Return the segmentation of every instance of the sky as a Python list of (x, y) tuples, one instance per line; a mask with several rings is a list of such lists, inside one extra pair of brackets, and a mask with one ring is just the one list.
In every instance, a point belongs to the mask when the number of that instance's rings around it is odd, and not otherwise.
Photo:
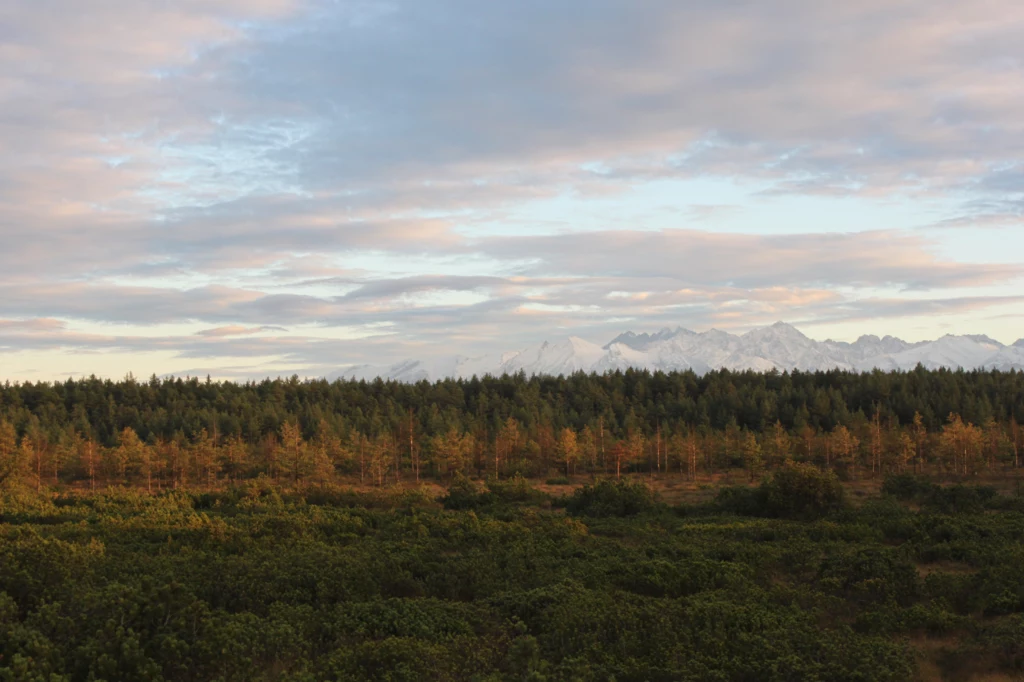
[(866, 333), (922, 340), (947, 334), (984, 333), (1007, 344), (1024, 336), (1024, 6), (1017, 0), (860, 0), (853, 2), (720, 0), (34, 0), (0, 3), (0, 381), (58, 380), (92, 374), (113, 378), (170, 374), (242, 379), (281, 375), (322, 376), (349, 365), (511, 350), (574, 334), (602, 344), (624, 330), (653, 331), (664, 327), (742, 331), (784, 320), (816, 339), (852, 340)]

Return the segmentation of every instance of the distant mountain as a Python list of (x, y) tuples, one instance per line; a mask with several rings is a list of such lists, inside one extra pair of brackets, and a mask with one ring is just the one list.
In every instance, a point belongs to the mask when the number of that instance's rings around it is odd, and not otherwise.
[(984, 335), (947, 335), (934, 341), (910, 343), (894, 337), (862, 336), (854, 342), (818, 341), (809, 338), (791, 325), (781, 322), (738, 335), (715, 329), (699, 333), (682, 328), (662, 330), (653, 334), (625, 332), (602, 346), (574, 337), (500, 355), (475, 357), (454, 356), (431, 361), (407, 360), (388, 366), (358, 366), (335, 373), (332, 378), (372, 379), (379, 377), (409, 382), (524, 372), (528, 375), (566, 375), (579, 371), (600, 373), (631, 368), (667, 371), (692, 370), (699, 374), (721, 368), (739, 371), (801, 370), (808, 371), (835, 369), (855, 371), (886, 370), (910, 370), (919, 364), (927, 368), (1024, 370), (1024, 338), (1008, 347)]

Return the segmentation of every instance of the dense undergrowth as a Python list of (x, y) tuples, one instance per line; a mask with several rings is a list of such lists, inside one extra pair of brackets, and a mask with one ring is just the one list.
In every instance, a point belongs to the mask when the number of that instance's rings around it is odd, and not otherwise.
[(0, 681), (173, 680), (618, 680), (910, 680), (934, 668), (951, 681), (989, 673), (1024, 674), (1024, 503), (974, 487), (942, 488), (907, 477), (887, 480), (884, 496), (850, 507), (833, 477), (796, 467), (754, 489), (726, 490), (704, 507), (669, 507), (641, 484), (602, 482), (553, 499), (519, 479), (482, 485), (458, 478), (440, 501), (414, 490), (362, 494), (334, 488), (289, 495), (260, 480), (220, 493), (111, 491), (89, 496), (6, 492), (0, 498)]

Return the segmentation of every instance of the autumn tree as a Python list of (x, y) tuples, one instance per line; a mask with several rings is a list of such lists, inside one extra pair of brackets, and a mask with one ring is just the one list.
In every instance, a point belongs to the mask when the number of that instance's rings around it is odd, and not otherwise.
[(73, 464), (76, 458), (79, 438), (74, 426), (69, 426), (61, 432), (55, 446), (51, 452), (51, 466), (52, 478), (54, 485), (59, 484), (61, 473), (66, 471), (69, 466)]
[(24, 476), (29, 463), (24, 457), (24, 453), (19, 447), (15, 428), (7, 420), (0, 420), (0, 486), (16, 482)]
[(564, 462), (565, 474), (567, 477), (571, 475), (570, 467), (576, 462), (579, 456), (580, 449), (576, 432), (569, 428), (563, 428), (559, 434), (556, 447), (561, 461)]
[(1011, 417), (1008, 429), (1009, 433), (1008, 438), (1012, 449), (1013, 459), (1013, 465), (1015, 469), (1020, 467), (1020, 458), (1021, 450), (1024, 449), (1024, 429), (1022, 429), (1015, 418)]
[(438, 435), (431, 439), (431, 450), (434, 458), (435, 464), (443, 467), (443, 471), (449, 475), (462, 472), (466, 464), (467, 457), (473, 452), (474, 440), (471, 434), (463, 433), (453, 426), (446, 432)]
[(233, 483), (245, 473), (248, 456), (248, 447), (244, 439), (239, 435), (227, 439), (224, 444), (219, 450), (221, 471), (226, 472), (229, 480)]
[(341, 446), (340, 438), (335, 434), (325, 420), (320, 420), (315, 437), (310, 446), (310, 465), (313, 476), (321, 487), (333, 479), (336, 471), (336, 464), (340, 456)]
[(598, 452), (597, 441), (594, 431), (587, 425), (581, 431), (578, 438), (578, 443), (579, 459), (586, 463), (588, 471), (592, 474), (596, 471), (597, 465), (597, 456)]
[(897, 465), (900, 472), (904, 472), (916, 462), (917, 452), (916, 445), (913, 436), (905, 431), (900, 431), (896, 436), (896, 441), (895, 448), (897, 456)]
[(872, 475), (880, 473), (882, 468), (883, 448), (883, 435), (880, 410), (876, 404), (869, 427), (870, 441), (869, 446), (871, 471)]
[(981, 427), (984, 453), (983, 459), (989, 469), (994, 469), (998, 464), (1003, 463), (1007, 460), (1012, 458), (1012, 450), (1007, 433), (1002, 426), (990, 416)]
[(385, 433), (380, 435), (372, 440), (370, 446), (370, 469), (372, 478), (375, 480), (378, 487), (383, 487), (387, 475), (393, 462), (393, 451), (395, 447), (394, 439), (390, 435)]
[(131, 463), (134, 450), (139, 442), (136, 432), (130, 427), (126, 427), (119, 433), (118, 446), (106, 450), (104, 458), (107, 478), (108, 481), (113, 480), (120, 484), (127, 483), (128, 470)]
[[(647, 446), (647, 440), (643, 433), (637, 429), (628, 434), (625, 444), (625, 463), (632, 464), (642, 460)], [(619, 467), (622, 463), (617, 463), (617, 477), (619, 474)]]
[(939, 447), (945, 461), (951, 464), (954, 473), (966, 476), (976, 473), (982, 450), (984, 441), (983, 435), (980, 429), (970, 423), (965, 423), (958, 414), (950, 414), (940, 434), (939, 441)]
[(281, 442), (280, 449), (282, 466), (286, 475), (292, 479), (294, 485), (298, 487), (308, 468), (308, 447), (303, 438), (299, 424), (291, 422), (285, 422), (281, 427)]
[(927, 440), (927, 430), (922, 416), (919, 412), (915, 411), (912, 421), (911, 434), (914, 442), (915, 456), (915, 471), (920, 474), (923, 470), (925, 454), (925, 447)]
[(678, 434), (674, 435), (671, 440), (671, 447), (677, 453), (677, 457), (680, 463), (680, 472), (685, 468), (686, 474), (690, 481), (695, 481), (697, 477), (700, 450), (702, 450), (701, 443), (701, 436), (693, 429), (688, 429), (684, 435)]
[(167, 440), (159, 440), (156, 445), (157, 455), (162, 462), (162, 466), (170, 478), (171, 486), (176, 489), (187, 484), (188, 476), (188, 458), (189, 450), (182, 447), (178, 437)]
[(740, 447), (743, 459), (744, 466), (748, 473), (751, 482), (757, 479), (762, 474), (764, 467), (764, 460), (761, 446), (754, 433), (747, 431), (741, 437)]
[(196, 435), (191, 447), (191, 457), (197, 480), (205, 480), (207, 486), (212, 488), (220, 468), (220, 459), (218, 455), (216, 439), (210, 435), (204, 427)]
[(77, 454), (79, 465), (89, 481), (90, 490), (95, 490), (96, 476), (101, 462), (100, 448), (98, 444), (93, 438), (79, 436), (77, 442)]
[(40, 490), (48, 460), (50, 445), (48, 439), (44, 433), (37, 418), (33, 417), (30, 421), (21, 441), (23, 456), (30, 464), (36, 489)]
[(509, 462), (520, 454), (521, 441), (522, 437), (520, 426), (517, 420), (513, 417), (508, 417), (502, 425), (497, 434), (495, 442), (495, 475), (499, 477), (503, 466), (507, 467)]
[(776, 467), (781, 466), (791, 458), (792, 441), (781, 421), (776, 420), (766, 438), (767, 452), (767, 461), (771, 466)]
[(831, 446), (831, 450), (837, 460), (849, 469), (852, 478), (857, 479), (857, 456), (860, 443), (860, 439), (855, 436), (845, 425), (839, 425), (835, 427), (830, 435)]

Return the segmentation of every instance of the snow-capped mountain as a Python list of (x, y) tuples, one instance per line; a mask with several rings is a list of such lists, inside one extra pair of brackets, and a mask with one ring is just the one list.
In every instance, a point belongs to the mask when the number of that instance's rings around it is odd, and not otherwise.
[(1024, 370), (1024, 338), (1008, 347), (984, 335), (945, 336), (934, 341), (910, 343), (894, 337), (861, 336), (855, 343), (812, 340), (789, 324), (779, 323), (738, 335), (715, 329), (699, 333), (682, 328), (662, 330), (653, 334), (625, 332), (603, 346), (575, 337), (498, 355), (472, 358), (457, 356), (429, 361), (408, 360), (383, 367), (362, 366), (350, 368), (334, 374), (332, 378), (370, 379), (380, 377), (404, 381), (434, 380), (447, 377), (466, 378), (474, 376), (512, 374), (522, 371), (529, 375), (566, 375), (579, 371), (600, 373), (631, 368), (668, 371), (692, 370), (700, 375), (718, 367), (741, 371), (799, 370), (808, 371), (835, 369), (856, 371), (912, 369), (919, 364), (927, 368)]
[(540, 346), (517, 353), (502, 364), (502, 373), (515, 373), (522, 371), (529, 375), (539, 374), (566, 375), (579, 371), (590, 371), (601, 359), (605, 353), (601, 347), (575, 336), (556, 343), (545, 342)]

